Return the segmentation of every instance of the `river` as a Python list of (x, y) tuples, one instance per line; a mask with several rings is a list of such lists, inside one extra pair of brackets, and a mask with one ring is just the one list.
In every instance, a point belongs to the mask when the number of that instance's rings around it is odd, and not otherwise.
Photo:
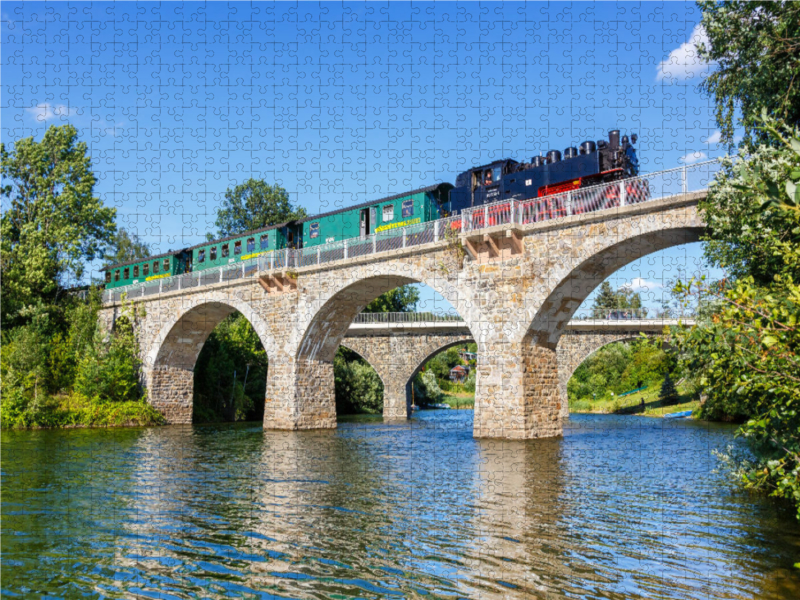
[(340, 423), (337, 431), (266, 432), (256, 423), (137, 429), (2, 432), (2, 594), (4, 598), (527, 598), (799, 598), (800, 528), (789, 508), (737, 490), (717, 467), (712, 451), (732, 444), (734, 428), (719, 424), (619, 416), (579, 415), (571, 417), (563, 438), (520, 442), (472, 439), (472, 411), (429, 411), (401, 425), (361, 418)]

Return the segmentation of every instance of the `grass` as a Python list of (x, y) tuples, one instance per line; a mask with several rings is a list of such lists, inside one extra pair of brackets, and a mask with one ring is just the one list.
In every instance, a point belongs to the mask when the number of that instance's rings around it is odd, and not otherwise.
[(474, 392), (469, 392), (449, 391), (447, 392), (443, 392), (443, 396), (441, 402), (447, 404), (452, 408), (457, 409), (474, 409)]
[[(648, 385), (647, 389), (622, 397), (607, 395), (596, 400), (590, 399), (570, 400), (569, 404), (570, 412), (576, 413), (623, 414), (635, 414), (653, 417), (662, 417), (667, 414), (689, 410), (696, 410), (700, 405), (699, 401), (684, 390), (682, 386), (678, 385), (679, 399), (677, 403), (665, 405), (658, 398), (661, 386), (661, 381)], [(639, 410), (643, 399), (645, 408), (644, 414)]]
[(43, 398), (39, 403), (24, 408), (11, 402), (3, 402), (2, 427), (8, 429), (75, 427), (115, 427), (160, 425), (165, 423), (165, 418), (144, 400), (124, 402), (103, 402), (86, 398), (76, 393)]

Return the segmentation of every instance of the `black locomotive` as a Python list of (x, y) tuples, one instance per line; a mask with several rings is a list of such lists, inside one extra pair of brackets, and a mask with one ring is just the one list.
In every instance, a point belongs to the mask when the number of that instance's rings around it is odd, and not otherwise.
[(620, 137), (620, 130), (611, 130), (608, 140), (584, 141), (579, 148), (569, 147), (562, 153), (557, 150), (551, 150), (544, 156), (534, 156), (529, 163), (522, 163), (509, 159), (501, 160), (463, 172), (457, 177), (455, 187), (450, 192), (448, 205), (442, 207), (448, 214), (457, 214), (465, 209), (503, 200), (528, 200), (588, 187), (638, 175), (638, 160), (633, 145), (637, 140), (636, 134)]

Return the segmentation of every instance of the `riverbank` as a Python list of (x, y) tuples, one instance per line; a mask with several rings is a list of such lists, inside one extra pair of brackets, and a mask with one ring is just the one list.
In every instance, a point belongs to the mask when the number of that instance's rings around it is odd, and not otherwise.
[(4, 402), (2, 414), (2, 429), (98, 428), (117, 427), (132, 427), (162, 425), (166, 423), (164, 417), (144, 400), (116, 402), (103, 402), (86, 398), (76, 393), (44, 397), (29, 407), (11, 400)]
[(474, 409), (474, 393), (466, 392), (443, 392), (443, 396), (441, 402), (447, 404), (453, 409)]
[[(678, 384), (679, 401), (674, 403), (665, 404), (659, 400), (661, 382), (657, 382), (638, 392), (624, 396), (607, 396), (594, 400), (582, 399), (569, 401), (570, 413), (601, 414), (635, 414), (651, 417), (662, 417), (667, 414), (691, 410), (694, 411), (699, 408), (701, 402), (682, 386)], [(644, 404), (644, 412), (641, 412), (642, 400)]]

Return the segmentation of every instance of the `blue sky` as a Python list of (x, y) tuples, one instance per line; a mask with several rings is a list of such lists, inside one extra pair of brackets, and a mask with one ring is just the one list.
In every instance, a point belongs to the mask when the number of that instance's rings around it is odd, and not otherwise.
[[(217, 206), (226, 189), (252, 176), (283, 185), (296, 203), (315, 213), (442, 181), (451, 181), (464, 169), (502, 157), (520, 159), (602, 137), (613, 127), (638, 134), (642, 170), (651, 172), (721, 155), (711, 102), (696, 89), (707, 67), (696, 58), (694, 42), (704, 39), (695, 3), (314, 3), (2, 3), (3, 58), (2, 140), (8, 144), (21, 137), (40, 137), (50, 124), (73, 123), (89, 146), (98, 180), (97, 195), (118, 210), (118, 224), (138, 233), (158, 252), (198, 243), (213, 226)], [(649, 304), (655, 307), (668, 281), (681, 269), (691, 272), (701, 269), (701, 248), (697, 243), (645, 257), (612, 276), (612, 285), (641, 287)], [(425, 309), (446, 307), (428, 290), (424, 291)]]

